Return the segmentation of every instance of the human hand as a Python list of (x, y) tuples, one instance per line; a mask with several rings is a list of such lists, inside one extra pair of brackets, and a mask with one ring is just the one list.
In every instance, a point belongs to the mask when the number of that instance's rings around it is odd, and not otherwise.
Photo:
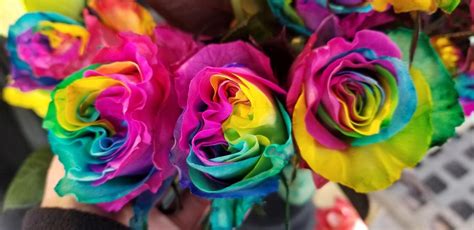
[[(133, 210), (131, 205), (129, 204), (120, 211), (115, 213), (108, 213), (94, 205), (78, 203), (73, 196), (68, 196), (61, 197), (56, 194), (54, 188), (58, 182), (64, 175), (64, 168), (55, 155), (52, 161), (47, 175), (43, 200), (40, 207), (49, 208), (54, 208), (71, 209), (94, 214), (97, 215), (107, 217), (126, 226), (133, 215)], [(200, 229), (202, 220), (209, 210), (209, 201), (198, 198), (187, 191), (183, 193), (181, 200), (183, 208), (170, 215), (166, 215), (162, 213), (155, 208), (151, 210), (148, 219), (149, 230), (158, 229), (167, 229), (171, 230), (178, 229), (188, 230), (195, 229)]]

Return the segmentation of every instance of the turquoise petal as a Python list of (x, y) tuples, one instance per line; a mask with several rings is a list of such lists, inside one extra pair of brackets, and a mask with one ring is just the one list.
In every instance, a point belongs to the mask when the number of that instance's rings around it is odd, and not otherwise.
[[(231, 184), (224, 183), (224, 184), (218, 182), (220, 181), (210, 177), (201, 170), (210, 170), (211, 167), (207, 168), (201, 165), (195, 158), (192, 151), (188, 157), (189, 175), (192, 182), (191, 189), (195, 194), (209, 198), (218, 198), (229, 197), (236, 198), (245, 197), (251, 195), (264, 195), (277, 190), (278, 186), (278, 175), (288, 163), (289, 160), (294, 153), (294, 149), (292, 136), (291, 121), (289, 116), (282, 104), (279, 101), (278, 104), (286, 129), (287, 136), (284, 144), (280, 144), (272, 143), (264, 149), (256, 159), (269, 161), (269, 168), (262, 169), (261, 172), (248, 178), (244, 178)], [(218, 167), (222, 170), (215, 170), (211, 172), (217, 179), (224, 175), (228, 176), (238, 172), (237, 167), (229, 169), (230, 172), (226, 172), (226, 167)], [(253, 157), (242, 161), (242, 165), (251, 166), (255, 166), (255, 164), (251, 165), (250, 162), (254, 159)], [(232, 166), (230, 164), (225, 166)], [(199, 166), (197, 169), (195, 166)]]
[(111, 202), (123, 197), (133, 191), (147, 182), (153, 174), (157, 172), (155, 169), (150, 171), (147, 176), (138, 176), (134, 177), (128, 176), (115, 178), (104, 183), (99, 186), (95, 186), (88, 182), (82, 182), (75, 179), (70, 179), (67, 175), (60, 180), (54, 189), (60, 196), (71, 195), (75, 197), (78, 202), (83, 203), (95, 204), (100, 203)]
[(278, 20), (281, 24), (295, 31), (300, 34), (307, 36), (310, 36), (313, 32), (308, 28), (302, 24), (300, 24), (294, 21), (287, 15), (286, 16), (284, 8), (285, 6), (285, 0), (268, 0), (268, 4), (273, 14)]
[(455, 80), (456, 82), (456, 88), (461, 98), (470, 100), (474, 100), (474, 74), (470, 75), (466, 73), (459, 75)]
[(378, 134), (362, 138), (356, 139), (352, 142), (352, 146), (363, 146), (384, 141), (392, 137), (404, 128), (408, 124), (412, 117), (415, 112), (417, 105), (417, 97), (416, 90), (408, 70), (408, 66), (404, 63), (396, 58), (388, 57), (382, 57), (379, 59), (388, 60), (394, 65), (397, 72), (396, 75), (398, 83), (399, 96), (399, 100), (398, 105), (392, 117), (392, 121), (386, 125)]
[(222, 179), (229, 179), (241, 176), (243, 176), (248, 173), (249, 170), (251, 170), (260, 157), (258, 156), (254, 157), (246, 159), (246, 160), (228, 163), (224, 163), (219, 165), (209, 166), (204, 166), (201, 161), (197, 158), (192, 151), (187, 159), (187, 163), (190, 167), (208, 175)]
[(216, 230), (220, 230), (231, 229), (239, 227), (243, 222), (247, 214), (250, 210), (254, 204), (261, 203), (261, 197), (250, 196), (238, 199), (217, 199), (213, 200), (211, 208), (210, 221), (211, 225), (211, 229)]

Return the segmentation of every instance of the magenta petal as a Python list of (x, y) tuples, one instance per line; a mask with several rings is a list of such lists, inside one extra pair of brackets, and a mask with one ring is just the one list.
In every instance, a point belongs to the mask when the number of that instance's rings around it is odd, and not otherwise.
[(117, 35), (118, 44), (110, 47), (104, 47), (95, 57), (93, 61), (95, 63), (107, 63), (123, 61), (132, 61), (138, 64), (140, 67), (142, 78), (141, 80), (146, 81), (150, 80), (153, 75), (152, 73), (153, 71), (150, 66), (158, 64), (157, 53), (157, 48), (149, 37), (139, 35), (131, 33), (121, 33)]
[(387, 36), (384, 33), (375, 31), (367, 30), (363, 30), (356, 34), (353, 42), (349, 42), (343, 38), (336, 38), (330, 41), (327, 45), (334, 48), (331, 56), (335, 56), (341, 53), (351, 51), (357, 49), (363, 48), (367, 48), (373, 50), (379, 56), (387, 56), (397, 58), (401, 58), (402, 55), (400, 50), (396, 44)]
[(149, 191), (154, 193), (157, 192), (161, 185), (163, 181), (163, 176), (159, 173), (154, 173), (148, 181), (141, 186), (136, 189), (125, 196), (112, 202), (102, 203), (96, 204), (100, 207), (106, 211), (111, 212), (116, 212), (120, 211), (123, 207), (133, 199), (138, 196), (142, 193), (146, 191)]
[(460, 102), (463, 108), (464, 114), (467, 114), (465, 115), (470, 116), (473, 112), (474, 114), (474, 101), (467, 100), (461, 99), (460, 98)]
[[(99, 83), (105, 79), (111, 79), (104, 84), (107, 88), (90, 88), (87, 95), (79, 88), (72, 88), (82, 93), (66, 95), (64, 100), (58, 99), (58, 103), (69, 102), (69, 96), (77, 98), (81, 103), (73, 103), (67, 106), (75, 106), (82, 120), (99, 124), (88, 126), (76, 132), (66, 131), (57, 121), (55, 103), (47, 117), (49, 121), (47, 129), (56, 131), (53, 137), (56, 142), (51, 146), (62, 146), (55, 148), (55, 153), (60, 156), (66, 169), (72, 176), (64, 179), (60, 190), (62, 194), (74, 194), (80, 202), (97, 204), (109, 211), (118, 211), (127, 203), (145, 191), (156, 192), (162, 184), (163, 178), (167, 178), (176, 172), (170, 161), (170, 152), (174, 143), (173, 130), (181, 110), (177, 103), (171, 75), (157, 54), (159, 50), (149, 37), (128, 33), (122, 33), (117, 36), (117, 41), (102, 49), (95, 57), (97, 64), (84, 71), (78, 72), (61, 83), (56, 90), (64, 90), (76, 81), (89, 80)], [(78, 144), (69, 149), (71, 143)], [(69, 157), (76, 158), (64, 160)]]
[(155, 28), (154, 33), (154, 41), (157, 46), (159, 51), (158, 56), (163, 63), (167, 66), (169, 66), (171, 71), (175, 70), (181, 64), (194, 54), (201, 48), (202, 44), (197, 43), (190, 34), (185, 33), (174, 28), (170, 26), (164, 25), (160, 25)]
[(297, 0), (296, 3), (296, 10), (303, 20), (305, 25), (313, 31), (316, 31), (319, 27), (322, 21), (327, 17), (331, 15), (327, 8), (320, 5), (315, 1), (301, 0)]
[(176, 141), (173, 136), (173, 132), (177, 121), (180, 114), (182, 112), (177, 103), (177, 99), (174, 91), (172, 91), (168, 98), (162, 104), (156, 116), (155, 122), (156, 138), (154, 143), (155, 147), (155, 151), (153, 155), (153, 162), (155, 166), (158, 170), (162, 171), (164, 179), (168, 177), (175, 173), (170, 161), (171, 150)]
[(354, 13), (349, 15), (340, 20), (340, 25), (346, 36), (351, 38), (354, 37), (357, 32), (366, 29), (371, 29), (371, 28), (383, 25), (392, 21), (396, 18), (388, 11), (384, 12), (380, 12), (372, 11), (368, 13)]
[(104, 47), (109, 47), (119, 45), (117, 37), (117, 33), (112, 30), (101, 23), (98, 18), (90, 14), (90, 13), (86, 8), (83, 12), (84, 22), (87, 29), (91, 35), (89, 43), (87, 49), (87, 53), (92, 59), (100, 49)]
[(217, 44), (209, 45), (199, 51), (180, 67), (177, 71), (177, 81), (176, 85), (178, 93), (178, 101), (181, 106), (185, 106), (186, 100), (188, 93), (188, 86), (190, 81), (196, 76), (198, 72), (207, 67), (223, 67), (232, 64), (245, 67), (252, 70), (256, 75), (276, 83), (277, 81), (273, 74), (270, 64), (269, 58), (252, 46), (241, 41), (223, 44)]

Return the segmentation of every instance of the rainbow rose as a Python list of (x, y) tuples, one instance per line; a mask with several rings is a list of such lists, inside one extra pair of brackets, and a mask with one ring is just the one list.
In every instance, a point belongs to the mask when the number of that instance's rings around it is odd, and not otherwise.
[(296, 0), (293, 8), (291, 1), (275, 0), (268, 0), (269, 5), (272, 12), (282, 25), (286, 26), (291, 29), (300, 34), (308, 36), (315, 32), (327, 33), (326, 28), (320, 28), (332, 20), (333, 24), (331, 29), (338, 34), (344, 34), (350, 37), (354, 37), (355, 31), (371, 28), (385, 24), (392, 21), (393, 17), (389, 14), (373, 11), (370, 1), (362, 0)]
[(170, 74), (157, 58), (157, 49), (149, 37), (130, 34), (123, 34), (118, 37), (121, 43), (117, 46), (103, 49), (94, 60), (95, 64), (73, 74), (58, 85), (52, 93), (52, 100), (43, 125), (49, 132), (49, 140), (54, 152), (65, 167), (66, 174), (56, 186), (56, 191), (60, 196), (73, 195), (79, 202), (98, 204), (108, 211), (118, 211), (129, 201), (146, 191), (157, 192), (163, 181), (173, 173), (168, 157), (173, 141), (172, 133), (179, 111), (173, 96)]
[(144, 35), (153, 35), (153, 30), (156, 24), (152, 16), (148, 10), (135, 1), (129, 0), (90, 0), (87, 5), (95, 11), (104, 24), (118, 32), (131, 32)]
[(373, 0), (372, 5), (374, 10), (381, 11), (385, 11), (388, 6), (392, 6), (397, 13), (409, 12), (414, 11), (422, 11), (430, 13), (433, 13), (439, 8), (448, 13), (453, 12), (457, 7), (460, 4), (461, 0)]
[(458, 66), (459, 66), (462, 59), (462, 53), (460, 49), (450, 40), (450, 38), (442, 36), (438, 36), (440, 37), (435, 37), (431, 39), (431, 42), (433, 47), (436, 51), (441, 59), (443, 63), (446, 67), (451, 73), (456, 73), (458, 70)]
[(180, 104), (185, 108), (178, 126), (180, 155), (176, 158), (185, 158), (186, 165), (181, 168), (184, 173), (188, 170), (192, 193), (209, 198), (241, 198), (247, 196), (262, 196), (278, 189), (278, 175), (287, 164), (294, 151), (291, 133), (291, 123), (288, 115), (277, 97), (286, 94), (275, 83), (269, 60), (266, 56), (248, 44), (240, 42), (218, 45), (210, 45), (202, 49), (182, 65), (177, 71), (177, 87)]
[[(379, 32), (365, 30), (356, 34), (353, 41), (348, 41), (342, 38), (334, 38), (323, 47), (312, 48), (317, 39), (316, 35), (312, 36), (306, 47), (294, 63), (290, 74), (291, 84), (287, 100), (288, 107), (292, 112), (294, 135), (301, 156), (312, 170), (324, 178), (346, 185), (360, 192), (366, 192), (384, 188), (397, 180), (404, 168), (415, 166), (422, 158), (432, 144), (444, 141), (442, 135), (453, 135), (454, 127), (460, 123), (455, 95), (446, 95), (444, 106), (452, 106), (456, 112), (452, 119), (456, 124), (451, 126), (446, 119), (441, 119), (436, 113), (440, 100), (430, 84), (435, 80), (440, 82), (439, 77), (428, 80), (424, 72), (414, 68), (411, 75), (406, 63), (401, 60), (402, 56), (400, 49), (388, 36)], [(448, 82), (446, 92), (454, 90), (452, 81)], [(448, 126), (442, 134), (438, 135), (439, 126)]]
[(11, 86), (20, 88), (23, 91), (28, 91), (36, 89), (51, 89), (64, 78), (70, 74), (90, 64), (90, 61), (95, 53), (91, 51), (96, 48), (90, 42), (90, 35), (86, 27), (72, 19), (55, 13), (29, 13), (24, 15), (13, 25), (9, 28), (7, 44), (7, 49), (10, 56), (12, 67), (12, 81)]
[(39, 117), (44, 118), (47, 112), (51, 97), (50, 96), (51, 90), (46, 90), (38, 89), (24, 92), (19, 89), (15, 87), (9, 86), (5, 86), (2, 90), (2, 99), (9, 104), (9, 105), (31, 110), (36, 113)]

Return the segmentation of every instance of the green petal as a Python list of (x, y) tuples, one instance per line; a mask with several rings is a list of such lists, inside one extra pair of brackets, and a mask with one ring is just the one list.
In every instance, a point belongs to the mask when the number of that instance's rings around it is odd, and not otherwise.
[(440, 8), (444, 11), (448, 13), (452, 13), (458, 6), (460, 4), (461, 0), (438, 0), (439, 8)]
[[(412, 66), (412, 70), (420, 71), (429, 85), (431, 93), (433, 106), (432, 123), (434, 130), (432, 141), (433, 146), (443, 144), (449, 138), (454, 136), (456, 127), (463, 123), (464, 119), (463, 112), (458, 100), (458, 94), (455, 89), (454, 82), (451, 75), (444, 65), (436, 52), (431, 45), (428, 36), (424, 34), (420, 34), (414, 59)], [(412, 30), (404, 28), (390, 31), (388, 34), (394, 42), (398, 44), (403, 53), (403, 58), (408, 64), (410, 46), (413, 34)]]
[(237, 199), (217, 199), (213, 200), (211, 209), (210, 220), (211, 225), (212, 229), (232, 229), (240, 226), (244, 220), (248, 212), (252, 207), (255, 204), (261, 203), (261, 198), (259, 197), (248, 196), (243, 198)]

